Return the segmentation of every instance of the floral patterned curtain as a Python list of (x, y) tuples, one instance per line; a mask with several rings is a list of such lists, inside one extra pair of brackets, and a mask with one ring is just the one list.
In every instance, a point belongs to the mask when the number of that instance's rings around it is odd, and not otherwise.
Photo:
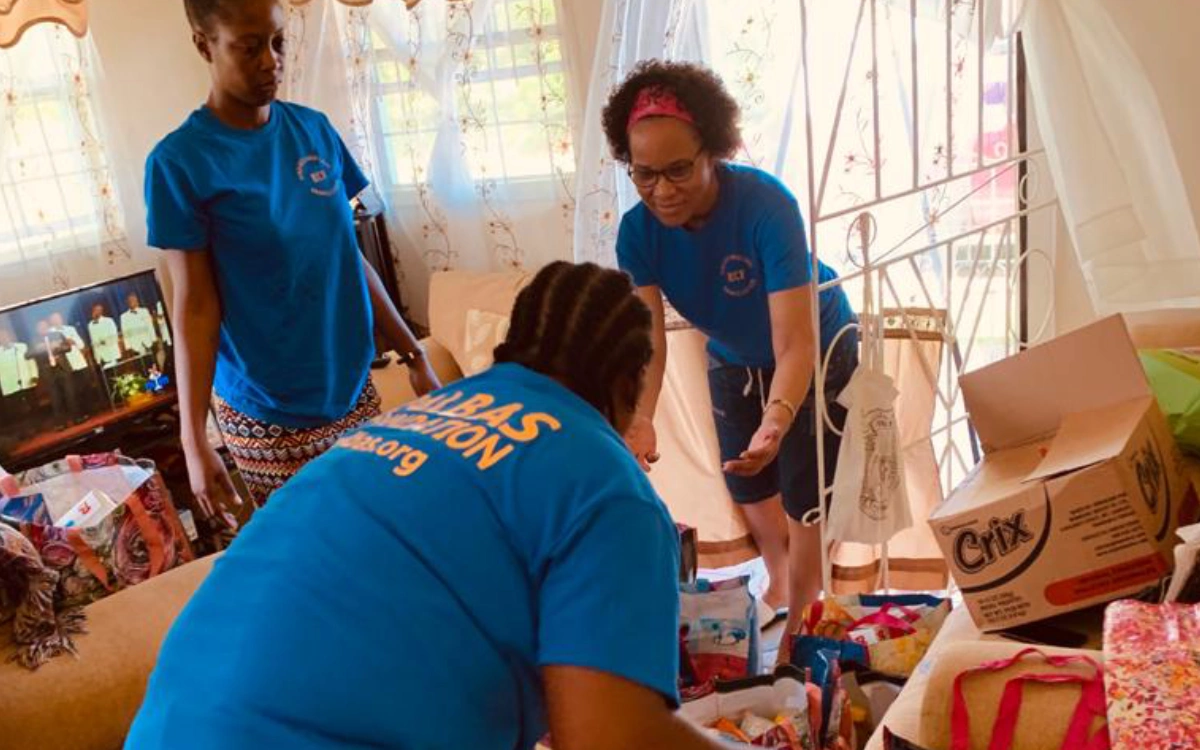
[(326, 111), (371, 176), (377, 194), (388, 207), (391, 239), (405, 277), (409, 305), (419, 318), (424, 312), (428, 275), (449, 268), (483, 271), (532, 267), (569, 256), (574, 218), (575, 163), (558, 8), (554, 0), (424, 0), (411, 11), (397, 0), (347, 8), (336, 0), (311, 0), (291, 6), (285, 97)]
[(95, 51), (89, 38), (78, 39), (60, 24), (43, 24), (27, 30), (20, 45), (0, 51), (0, 305), (66, 289), (135, 270), (103, 134), (95, 95)]

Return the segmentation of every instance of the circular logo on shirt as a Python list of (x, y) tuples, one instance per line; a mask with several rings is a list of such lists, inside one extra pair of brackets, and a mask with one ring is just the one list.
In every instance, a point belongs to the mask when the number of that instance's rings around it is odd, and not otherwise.
[(747, 295), (757, 287), (758, 281), (755, 275), (753, 260), (746, 256), (738, 254), (731, 254), (722, 261), (720, 272), (725, 293), (731, 296), (738, 297)]
[(332, 167), (328, 162), (316, 155), (308, 155), (298, 161), (296, 169), (298, 179), (309, 187), (310, 192), (315, 195), (323, 197), (329, 197), (335, 195), (338, 187), (337, 180)]

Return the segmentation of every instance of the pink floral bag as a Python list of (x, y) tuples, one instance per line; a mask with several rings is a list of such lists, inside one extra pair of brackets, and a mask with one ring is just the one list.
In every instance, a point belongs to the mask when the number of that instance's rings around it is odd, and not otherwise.
[(136, 461), (114, 452), (80, 457), (75, 455), (7, 479), (0, 489), (0, 522), (16, 529), (30, 541), (47, 569), (58, 575), (54, 598), (55, 607), (64, 610), (87, 604), (192, 560), (194, 556), (167, 488), (152, 462)]
[(1200, 605), (1180, 604), (1155, 605), (1132, 601), (1119, 601), (1110, 605), (1105, 612), (1104, 651), (1109, 671), (1106, 679), (1108, 716), (1115, 750), (1161, 748), (1173, 750), (1200, 750)]

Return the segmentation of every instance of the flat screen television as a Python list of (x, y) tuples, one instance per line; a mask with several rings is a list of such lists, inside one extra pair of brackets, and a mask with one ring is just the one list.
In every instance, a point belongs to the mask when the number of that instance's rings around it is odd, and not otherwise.
[(130, 418), (175, 403), (173, 337), (163, 293), (153, 271), (147, 271), (0, 309), (0, 465), (13, 465), (110, 428)]

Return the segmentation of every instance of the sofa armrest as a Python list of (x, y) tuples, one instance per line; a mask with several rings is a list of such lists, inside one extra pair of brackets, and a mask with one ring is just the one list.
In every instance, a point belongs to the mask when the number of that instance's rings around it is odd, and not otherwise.
[[(416, 397), (409, 380), (407, 367), (394, 362), (385, 367), (373, 372), (372, 376), (382, 401), (382, 407), (385, 412), (407, 403)], [(421, 343), (425, 349), (427, 358), (443, 385), (459, 380), (464, 376), (450, 351), (444, 346), (433, 338), (425, 338)]]

